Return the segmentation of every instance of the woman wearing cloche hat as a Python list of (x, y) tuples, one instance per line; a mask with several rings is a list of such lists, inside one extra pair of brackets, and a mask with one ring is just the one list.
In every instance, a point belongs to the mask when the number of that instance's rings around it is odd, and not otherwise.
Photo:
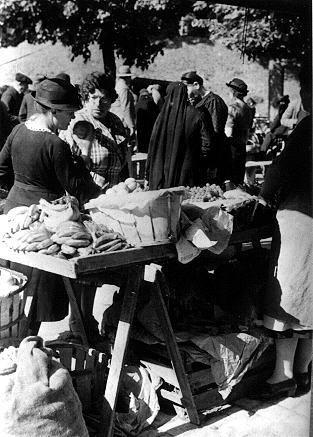
[[(5, 206), (5, 213), (17, 206), (37, 204), (41, 198), (52, 201), (67, 193), (77, 197), (81, 200), (87, 200), (98, 193), (98, 189), (93, 182), (90, 175), (83, 162), (78, 159), (74, 162), (69, 145), (60, 139), (57, 134), (59, 129), (66, 129), (76, 110), (81, 106), (75, 87), (63, 80), (55, 78), (42, 80), (37, 88), (35, 97), (36, 105), (36, 113), (25, 122), (18, 125), (13, 129), (0, 153), (0, 186), (5, 186), (10, 189)], [(68, 311), (68, 304), (67, 297), (61, 277), (53, 274), (19, 265), (12, 267), (22, 272), (29, 278), (28, 290), (33, 292), (36, 305), (36, 319), (31, 323), (32, 334), (36, 334), (38, 327), (38, 321), (55, 321), (63, 319)]]
[(238, 78), (234, 78), (229, 82), (225, 84), (230, 88), (231, 102), (228, 109), (228, 116), (225, 128), (225, 132), (230, 141), (232, 156), (232, 182), (237, 185), (243, 184), (245, 172), (246, 150), (246, 145), (248, 140), (249, 132), (253, 122), (253, 112), (249, 106), (245, 103), (244, 98), (248, 93), (248, 88), (246, 83), (242, 80)]

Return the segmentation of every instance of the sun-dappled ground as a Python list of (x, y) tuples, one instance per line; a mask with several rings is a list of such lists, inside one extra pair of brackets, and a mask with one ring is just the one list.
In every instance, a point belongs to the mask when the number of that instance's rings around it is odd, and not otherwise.
[[(247, 82), (251, 96), (263, 101), (257, 105), (258, 114), (267, 116), (268, 70), (254, 62), (249, 62), (246, 58), (243, 64), (239, 51), (232, 51), (226, 48), (220, 42), (213, 45), (203, 42), (195, 44), (178, 42), (177, 44), (172, 44), (164, 51), (164, 55), (158, 55), (148, 70), (143, 71), (137, 68), (132, 69), (136, 76), (166, 80), (179, 80), (181, 73), (190, 70), (196, 70), (204, 77), (206, 86), (221, 95), (227, 103), (229, 99), (228, 90), (225, 83), (238, 76)], [(10, 83), (16, 72), (20, 71), (33, 78), (38, 72), (50, 76), (64, 71), (70, 74), (73, 83), (80, 83), (86, 73), (103, 68), (102, 55), (97, 45), (91, 46), (91, 59), (85, 64), (82, 57), (78, 57), (72, 62), (70, 49), (64, 47), (60, 44), (31, 45), (27, 43), (22, 43), (17, 48), (0, 48), (0, 85)], [(296, 80), (287, 79), (285, 83), (285, 94), (289, 94), (292, 99), (297, 98), (299, 90)], [(119, 59), (116, 63), (121, 64), (123, 60)]]

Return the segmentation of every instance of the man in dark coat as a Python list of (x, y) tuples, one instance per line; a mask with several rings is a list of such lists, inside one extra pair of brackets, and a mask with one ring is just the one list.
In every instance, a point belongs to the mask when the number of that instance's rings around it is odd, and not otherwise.
[(150, 139), (154, 124), (158, 115), (159, 111), (158, 107), (155, 103), (152, 97), (149, 93), (147, 89), (141, 89), (139, 95), (138, 101), (135, 106), (136, 114), (136, 119), (137, 141), (137, 151), (143, 153), (147, 153)]
[(242, 80), (238, 78), (234, 78), (230, 82), (226, 84), (230, 90), (231, 102), (228, 109), (228, 116), (225, 129), (226, 134), (229, 138), (231, 144), (232, 162), (232, 173), (231, 180), (236, 185), (243, 184), (244, 182), (246, 157), (246, 147), (250, 131), (253, 121), (253, 114), (250, 108), (243, 99), (248, 93), (248, 88), (246, 83)]
[(221, 97), (211, 91), (206, 90), (203, 84), (203, 78), (198, 75), (196, 71), (191, 71), (183, 74), (181, 78), (182, 82), (187, 85), (189, 100), (191, 104), (204, 113), (204, 114), (210, 121), (213, 126), (214, 132), (214, 137), (210, 140), (214, 143), (216, 150), (217, 158), (216, 179), (218, 183), (222, 183), (230, 177), (230, 166), (231, 158), (230, 151), (224, 131), (228, 113), (227, 105)]
[(7, 138), (11, 131), (12, 127), (10, 123), (9, 118), (5, 104), (1, 101), (0, 102), (0, 150), (1, 150)]
[(18, 116), (21, 104), (23, 99), (24, 94), (28, 90), (28, 86), (32, 83), (31, 79), (25, 75), (21, 73), (16, 73), (14, 81), (12, 85), (8, 87), (6, 91), (1, 95), (1, 100), (5, 105), (7, 109), (9, 115), (10, 121), (12, 125), (17, 125), (20, 121)]
[(33, 90), (25, 94), (24, 95), (20, 106), (19, 113), (19, 118), (20, 122), (24, 122), (28, 119), (34, 114), (36, 113), (36, 105), (34, 97), (35, 97), (37, 87), (41, 81), (45, 79), (45, 75), (38, 74), (34, 80), (33, 86)]

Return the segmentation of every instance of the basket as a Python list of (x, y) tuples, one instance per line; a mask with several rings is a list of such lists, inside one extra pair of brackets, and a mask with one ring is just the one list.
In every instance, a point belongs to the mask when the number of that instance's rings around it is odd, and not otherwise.
[(53, 350), (57, 359), (69, 372), (71, 376), (73, 385), (82, 404), (83, 412), (86, 413), (94, 412), (97, 408), (101, 409), (108, 371), (108, 355), (79, 344), (69, 343), (46, 342), (45, 345)]
[(91, 208), (90, 213), (94, 221), (99, 224), (104, 224), (115, 232), (119, 232), (126, 238), (128, 242), (136, 246), (144, 246), (163, 243), (175, 240), (177, 236), (177, 227), (179, 220), (181, 209), (181, 204), (184, 192), (185, 191), (181, 188), (163, 190), (137, 193), (124, 197), (124, 203), (108, 205), (99, 206), (95, 208)]
[(28, 280), (26, 276), (20, 273), (4, 267), (0, 267), (0, 277), (3, 271), (11, 274), (10, 275), (17, 279), (18, 284), (12, 287), (12, 292), (4, 296), (0, 296), (0, 345), (4, 347), (15, 344), (17, 339), (19, 338), (20, 328), (21, 323), (25, 316), (24, 311), (26, 299), (26, 294), (24, 290), (27, 284)]

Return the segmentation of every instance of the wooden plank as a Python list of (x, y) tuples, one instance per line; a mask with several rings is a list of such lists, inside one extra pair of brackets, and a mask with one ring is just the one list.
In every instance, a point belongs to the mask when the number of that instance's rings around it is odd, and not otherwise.
[(152, 298), (154, 302), (167, 347), (178, 382), (183, 396), (182, 401), (183, 405), (187, 410), (190, 422), (197, 425), (200, 425), (200, 420), (194, 401), (185, 371), (178, 346), (175, 337), (164, 301), (162, 291), (166, 294), (168, 293), (166, 281), (161, 271), (156, 269), (155, 274), (155, 281), (151, 284), (152, 288)]
[(248, 229), (246, 230), (234, 232), (231, 236), (229, 243), (229, 245), (237, 244), (241, 243), (250, 242), (257, 239), (259, 240), (271, 237), (273, 233), (273, 225), (267, 225), (261, 227)]
[[(159, 262), (178, 258), (175, 243), (159, 243), (144, 247), (138, 247), (114, 252), (98, 254), (75, 258), (68, 260), (63, 259), (49, 255), (40, 254), (33, 252), (25, 253), (14, 251), (8, 248), (5, 243), (0, 243), (0, 259), (16, 262), (29, 266), (70, 278), (76, 278), (83, 275), (96, 274), (104, 271), (105, 269), (116, 268), (127, 265), (129, 266), (142, 263), (155, 262)], [(233, 233), (230, 239), (229, 245), (237, 244), (247, 242), (268, 238), (272, 236), (273, 226), (268, 225), (262, 227), (250, 229), (243, 231)], [(209, 257), (210, 251), (205, 251)]]
[(121, 381), (122, 371), (124, 364), (129, 338), (129, 334), (135, 311), (137, 301), (137, 297), (144, 274), (144, 266), (139, 266), (135, 269), (130, 269), (126, 286), (121, 313), (116, 334), (110, 368), (107, 381), (105, 393), (105, 397), (107, 401), (106, 407), (111, 409), (106, 415), (110, 414), (110, 419), (106, 433), (107, 437), (111, 437), (113, 434), (113, 426), (116, 403)]
[(206, 390), (201, 393), (194, 395), (194, 400), (198, 410), (205, 410), (221, 405), (225, 403), (222, 397), (218, 391), (216, 384), (215, 383), (212, 387)]
[(72, 260), (67, 260), (55, 257), (49, 255), (39, 254), (35, 252), (31, 252), (27, 253), (19, 252), (9, 249), (5, 243), (0, 243), (0, 258), (14, 262), (20, 263), (35, 268), (68, 277), (72, 278), (76, 278), (75, 266), (75, 262)]
[[(13, 308), (12, 321), (17, 319), (19, 317), (20, 307), (20, 302), (22, 299), (22, 294), (18, 293), (13, 296)], [(10, 335), (13, 337), (18, 337), (19, 331), (19, 323), (17, 322), (16, 324), (11, 327), (11, 331)]]
[(72, 288), (71, 280), (67, 277), (63, 277), (63, 281), (66, 289), (70, 304), (71, 310), (76, 320), (76, 324), (78, 328), (82, 341), (84, 345), (88, 345), (88, 342), (84, 326), (82, 319), (81, 312), (78, 304), (76, 298), (73, 287)]
[(179, 384), (176, 375), (175, 371), (170, 367), (149, 361), (141, 360), (140, 362), (146, 367), (153, 373), (158, 376), (163, 377), (164, 381), (178, 388), (179, 388)]
[(58, 349), (61, 363), (62, 363), (67, 370), (71, 371), (72, 369), (72, 348), (70, 345), (69, 347), (63, 346), (65, 347), (61, 347)]
[[(1, 325), (0, 326), (3, 327), (8, 324), (12, 321), (13, 305), (13, 301), (9, 298), (3, 298), (5, 299), (0, 299), (0, 321)], [(10, 328), (6, 328), (8, 329), (4, 329), (0, 330), (0, 337), (1, 339), (10, 337), (11, 336), (10, 332)]]
[(79, 371), (84, 369), (85, 359), (86, 352), (83, 350), (79, 348), (76, 348), (75, 353), (76, 362), (75, 363), (75, 370)]
[(136, 264), (162, 260), (175, 259), (177, 255), (175, 244), (171, 243), (163, 243), (150, 246), (133, 248), (124, 250), (76, 258), (76, 266), (75, 266), (77, 275), (89, 273), (94, 273), (98, 271), (103, 271), (104, 269), (115, 268), (127, 265), (130, 266)]
[(193, 372), (188, 374), (188, 378), (190, 386), (192, 392), (197, 389), (199, 389), (204, 386), (207, 386), (215, 382), (210, 367), (208, 367), (208, 368)]

